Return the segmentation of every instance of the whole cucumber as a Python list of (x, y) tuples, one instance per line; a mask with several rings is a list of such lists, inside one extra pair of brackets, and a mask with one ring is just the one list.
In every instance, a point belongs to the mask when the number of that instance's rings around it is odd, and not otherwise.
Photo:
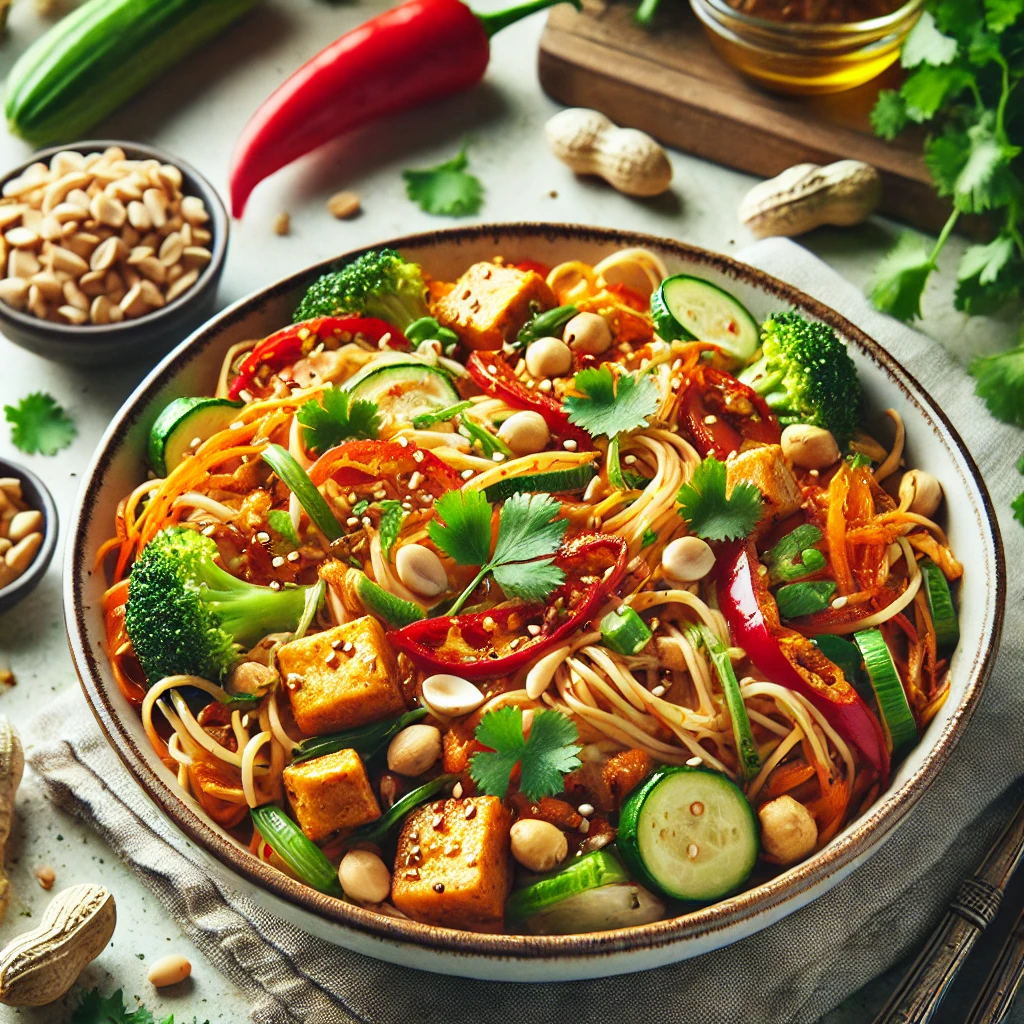
[(256, 0), (88, 0), (31, 45), (10, 71), (6, 84), (5, 111), (11, 131), (37, 146), (83, 137), (97, 123), (175, 63), (228, 26), (255, 4)]

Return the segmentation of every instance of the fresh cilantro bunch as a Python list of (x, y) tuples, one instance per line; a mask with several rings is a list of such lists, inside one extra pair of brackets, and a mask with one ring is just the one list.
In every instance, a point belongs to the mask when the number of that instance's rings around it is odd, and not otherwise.
[[(92, 989), (83, 994), (80, 1002), (73, 1015), (71, 1024), (158, 1024), (152, 1012), (144, 1006), (139, 1006), (135, 1011), (129, 1011), (124, 1001), (122, 989), (118, 990), (108, 997), (102, 997), (97, 989)], [(174, 1014), (160, 1020), (159, 1024), (174, 1024)], [(193, 1017), (193, 1024), (198, 1023)]]
[(574, 377), (573, 388), (577, 395), (567, 394), (561, 402), (572, 424), (582, 427), (594, 438), (605, 436), (608, 440), (607, 466), (609, 481), (620, 490), (626, 490), (627, 486), (619, 461), (619, 442), (621, 434), (646, 426), (650, 418), (657, 410), (660, 400), (657, 386), (650, 376), (643, 374), (637, 376), (624, 372), (616, 374), (608, 364), (581, 370)]
[(727, 467), (713, 456), (708, 456), (695, 470), (690, 480), (682, 486), (678, 493), (679, 513), (687, 523), (692, 533), (706, 540), (721, 541), (741, 539), (748, 536), (762, 517), (762, 498), (760, 490), (754, 485), (746, 482), (739, 482), (732, 489), (731, 494), (727, 494)]
[(348, 392), (335, 388), (329, 388), (323, 391), (319, 401), (314, 398), (303, 403), (296, 412), (296, 418), (303, 428), (303, 439), (306, 446), (311, 452), (319, 455), (346, 440), (355, 439), (377, 439), (381, 424), (377, 403), (367, 400), (352, 400)]
[(470, 775), (484, 793), (505, 798), (516, 764), (520, 766), (519, 791), (532, 801), (564, 792), (564, 776), (582, 765), (578, 756), (580, 749), (577, 727), (568, 717), (555, 710), (539, 710), (534, 715), (528, 738), (524, 738), (522, 708), (507, 706), (485, 713), (475, 731), (476, 740), (489, 749), (471, 756), (469, 768)]
[(558, 519), (560, 503), (547, 494), (517, 494), (505, 500), (498, 517), (498, 536), (491, 554), (493, 508), (480, 491), (449, 491), (438, 500), (435, 507), (438, 518), (428, 524), (428, 533), (434, 544), (460, 565), (481, 567), (478, 573), (447, 613), (455, 615), (483, 579), (490, 573), (507, 597), (533, 602), (542, 600), (564, 582), (564, 572), (553, 564), (553, 556), (560, 546), (568, 525), (566, 520)]
[(462, 216), (477, 213), (483, 202), (483, 188), (478, 178), (467, 171), (468, 162), (466, 145), (450, 160), (430, 168), (404, 170), (403, 174), (408, 198), (417, 204), (427, 213), (444, 216)]
[(872, 113), (872, 123), (878, 135), (891, 140), (909, 124), (925, 125), (929, 130), (923, 153), (939, 194), (951, 198), (954, 208), (935, 245), (929, 250), (917, 236), (905, 235), (879, 265), (870, 289), (875, 306), (903, 320), (919, 317), (922, 291), (954, 226), (962, 214), (986, 214), (1000, 229), (993, 241), (968, 247), (959, 264), (954, 302), (957, 309), (970, 313), (995, 310), (1019, 294), (1024, 280), (1024, 128), (1020, 94), (1015, 91), (1024, 74), (1024, 0), (927, 0), (926, 9), (902, 45), (901, 64), (911, 72), (898, 91), (883, 90)]
[(27, 454), (40, 454), (52, 456), (70, 444), (77, 434), (77, 428), (66, 412), (51, 395), (43, 392), (35, 392), (24, 397), (15, 405), (4, 405), (4, 414), (11, 427), (11, 439), (16, 448)]

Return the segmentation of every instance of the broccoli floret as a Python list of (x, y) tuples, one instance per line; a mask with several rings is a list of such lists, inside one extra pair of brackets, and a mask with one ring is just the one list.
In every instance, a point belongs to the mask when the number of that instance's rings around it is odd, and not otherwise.
[(130, 575), (125, 625), (135, 653), (150, 684), (170, 675), (191, 674), (217, 682), (223, 679), (238, 659), (241, 647), (250, 647), (270, 633), (295, 629), (303, 613), (307, 587), (274, 590), (237, 579), (213, 561), (219, 552), (213, 540), (186, 526), (164, 529), (144, 548)]
[(761, 326), (762, 356), (740, 374), (740, 379), (764, 397), (783, 425), (798, 423), (815, 425), (830, 430), (841, 447), (848, 443), (858, 426), (861, 408), (861, 388), (854, 362), (832, 328), (822, 323), (809, 321), (793, 311), (773, 314)]
[(366, 253), (339, 270), (322, 276), (309, 288), (296, 310), (293, 319), (298, 322), (316, 317), (346, 313), (361, 314), (385, 320), (403, 331), (411, 322), (430, 315), (425, 299), (426, 286), (421, 269), (417, 264), (407, 262), (394, 250), (385, 248)]

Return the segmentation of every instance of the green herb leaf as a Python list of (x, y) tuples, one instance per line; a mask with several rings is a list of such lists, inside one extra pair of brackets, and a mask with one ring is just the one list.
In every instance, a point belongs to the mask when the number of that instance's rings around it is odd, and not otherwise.
[(1017, 22), (1024, 13), (1024, 0), (985, 0), (985, 22), (989, 30), (998, 34), (1003, 32)]
[(1024, 527), (1024, 491), (1012, 502), (1011, 507), (1014, 513), (1014, 518)]
[(904, 68), (912, 68), (922, 64), (937, 66), (949, 64), (955, 59), (958, 47), (957, 40), (942, 33), (930, 11), (924, 11), (905, 40), (901, 53), (901, 63)]
[(407, 514), (398, 500), (387, 499), (380, 502), (383, 511), (378, 526), (383, 556), (390, 561), (391, 557), (391, 550), (400, 532), (401, 526)]
[(571, 423), (580, 426), (594, 437), (604, 436), (611, 438), (618, 434), (645, 426), (658, 407), (660, 399), (657, 386), (648, 375), (637, 377), (627, 373), (616, 374), (608, 364), (599, 367), (581, 370), (574, 376), (574, 388), (581, 396), (567, 395), (562, 402)]
[[(120, 988), (109, 997), (102, 997), (97, 989), (91, 989), (83, 993), (71, 1019), (71, 1024), (156, 1024), (152, 1012), (142, 1005), (130, 1012), (124, 1001), (123, 992)], [(160, 1020), (160, 1024), (174, 1024), (174, 1014)], [(193, 1024), (197, 1024), (197, 1018), (193, 1017)], [(210, 1024), (209, 1019), (203, 1024)]]
[(1000, 138), (994, 114), (987, 113), (978, 124), (971, 127), (967, 133), (970, 144), (969, 155), (956, 181), (953, 193), (954, 203), (958, 210), (969, 213), (979, 213), (1013, 203), (1021, 191), (1021, 182), (1012, 169), (1012, 163), (1021, 151), (1021, 147), (1009, 145)]
[(480, 180), (466, 171), (468, 164), (465, 145), (460, 152), (450, 160), (431, 168), (402, 171), (408, 197), (427, 213), (445, 216), (461, 216), (477, 213), (482, 206), (483, 190)]
[(493, 577), (507, 596), (529, 602), (538, 602), (544, 600), (565, 581), (565, 575), (563, 570), (552, 564), (552, 559), (547, 558), (534, 561), (493, 566)]
[(564, 776), (580, 766), (578, 732), (573, 722), (560, 712), (548, 709), (535, 712), (528, 740), (524, 738), (522, 708), (507, 706), (485, 714), (474, 732), (476, 740), (490, 750), (474, 754), (470, 761), (470, 775), (483, 792), (502, 798), (507, 794), (513, 771), (518, 763), (520, 767), (519, 791), (532, 801), (564, 792)]
[(736, 484), (727, 497), (727, 473), (726, 464), (709, 455), (695, 470), (690, 480), (682, 486), (676, 498), (680, 506), (679, 512), (694, 534), (706, 540), (733, 540), (747, 537), (762, 516), (762, 494), (754, 484), (743, 482)]
[(970, 313), (992, 311), (1018, 291), (1024, 275), (1024, 270), (1013, 237), (1008, 234), (1002, 234), (986, 245), (972, 245), (965, 250), (958, 267), (956, 289), (954, 303), (957, 309)]
[(895, 138), (908, 122), (906, 105), (900, 93), (895, 90), (882, 90), (870, 114), (870, 122), (876, 134), (885, 139), (890, 141)]
[(271, 528), (285, 540), (295, 548), (299, 547), (301, 542), (290, 515), (286, 510), (273, 510), (268, 513), (268, 522)]
[(1024, 338), (1015, 347), (1003, 352), (973, 360), (969, 370), (976, 380), (975, 391), (985, 402), (991, 414), (1002, 421), (1024, 427)]
[(448, 491), (435, 504), (437, 518), (428, 523), (428, 533), (434, 544), (460, 565), (483, 565), (490, 559), (492, 509), (481, 491)]
[(930, 120), (946, 100), (957, 96), (974, 81), (971, 72), (964, 68), (953, 65), (938, 67), (926, 65), (920, 67), (907, 78), (900, 91), (901, 96), (905, 102), (905, 114), (911, 120), (920, 123)]
[(303, 436), (306, 448), (318, 455), (349, 439), (376, 439), (379, 433), (381, 422), (376, 403), (365, 400), (352, 401), (348, 392), (335, 388), (329, 388), (324, 391), (319, 402), (312, 398), (301, 405), (296, 413), (296, 418), (303, 427)]
[(924, 159), (935, 183), (939, 196), (951, 196), (955, 190), (957, 181), (967, 161), (970, 150), (970, 142), (966, 133), (956, 130), (946, 130), (944, 134), (933, 137), (926, 142), (924, 149)]
[(642, 537), (642, 548), (646, 548), (656, 542), (658, 538), (658, 533), (651, 528), (649, 526), (645, 531)]
[(11, 425), (11, 440), (15, 447), (27, 454), (40, 454), (52, 456), (69, 445), (77, 434), (77, 428), (66, 412), (51, 395), (44, 392), (35, 392), (24, 397), (14, 406), (4, 405), (5, 417)]
[(499, 532), (493, 558), (494, 564), (526, 561), (555, 554), (569, 525), (567, 520), (557, 518), (561, 508), (560, 503), (546, 494), (520, 493), (512, 496), (504, 502), (499, 518)]
[(926, 281), (935, 267), (930, 254), (920, 239), (911, 233), (902, 235), (894, 248), (879, 263), (869, 287), (871, 298), (877, 308), (905, 321), (921, 316), (920, 305)]

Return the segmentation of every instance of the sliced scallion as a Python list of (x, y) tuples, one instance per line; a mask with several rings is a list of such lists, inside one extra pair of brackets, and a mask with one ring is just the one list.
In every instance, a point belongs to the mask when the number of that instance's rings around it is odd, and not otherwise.
[(324, 599), (326, 591), (326, 584), (324, 580), (318, 580), (316, 584), (310, 587), (306, 592), (303, 612), (292, 638), (293, 639), (300, 639), (304, 637), (317, 613)]
[(825, 567), (826, 561), (824, 554), (813, 546), (821, 541), (823, 535), (818, 528), (810, 524), (803, 524), (779, 540), (764, 556), (764, 564), (769, 568), (769, 584), (795, 581), (819, 571)]
[(463, 401), (442, 409), (421, 414), (414, 417), (412, 423), (413, 427), (418, 430), (426, 429), (438, 423), (445, 422), (451, 419), (472, 407), (473, 401)]
[(276, 444), (270, 444), (262, 453), (262, 458), (296, 497), (314, 524), (330, 542), (343, 537), (344, 531), (325, 500), (304, 470), (288, 451)]
[(652, 636), (651, 630), (635, 610), (627, 606), (623, 606), (608, 613), (602, 620), (600, 624), (603, 646), (620, 654), (630, 656), (635, 655), (646, 646)]
[(864, 659), (865, 666), (881, 712), (883, 726), (889, 742), (890, 751), (894, 754), (917, 741), (917, 728), (904, 689), (885, 639), (880, 630), (873, 628), (855, 632), (854, 639)]
[(356, 592), (367, 610), (385, 620), (391, 628), (402, 628), (426, 617), (419, 604), (399, 598), (383, 588), (362, 574), (356, 585)]
[(837, 586), (832, 580), (789, 584), (781, 587), (775, 594), (780, 616), (784, 619), (792, 619), (822, 611), (828, 608)]
[(266, 805), (251, 809), (252, 819), (257, 830), (271, 848), (302, 882), (322, 892), (340, 898), (343, 894), (338, 877), (337, 871), (320, 848), (305, 836), (297, 824), (275, 805)]
[(457, 781), (458, 775), (446, 774), (438, 777), (410, 792), (401, 798), (380, 818), (355, 830), (349, 837), (350, 845), (359, 842), (381, 843), (388, 835), (414, 808), (440, 795), (450, 788)]
[(366, 761), (381, 751), (397, 733), (427, 716), (427, 708), (417, 708), (395, 718), (377, 722), (343, 731), (309, 738), (302, 741), (293, 749), (293, 762), (298, 763), (343, 750), (354, 750)]

